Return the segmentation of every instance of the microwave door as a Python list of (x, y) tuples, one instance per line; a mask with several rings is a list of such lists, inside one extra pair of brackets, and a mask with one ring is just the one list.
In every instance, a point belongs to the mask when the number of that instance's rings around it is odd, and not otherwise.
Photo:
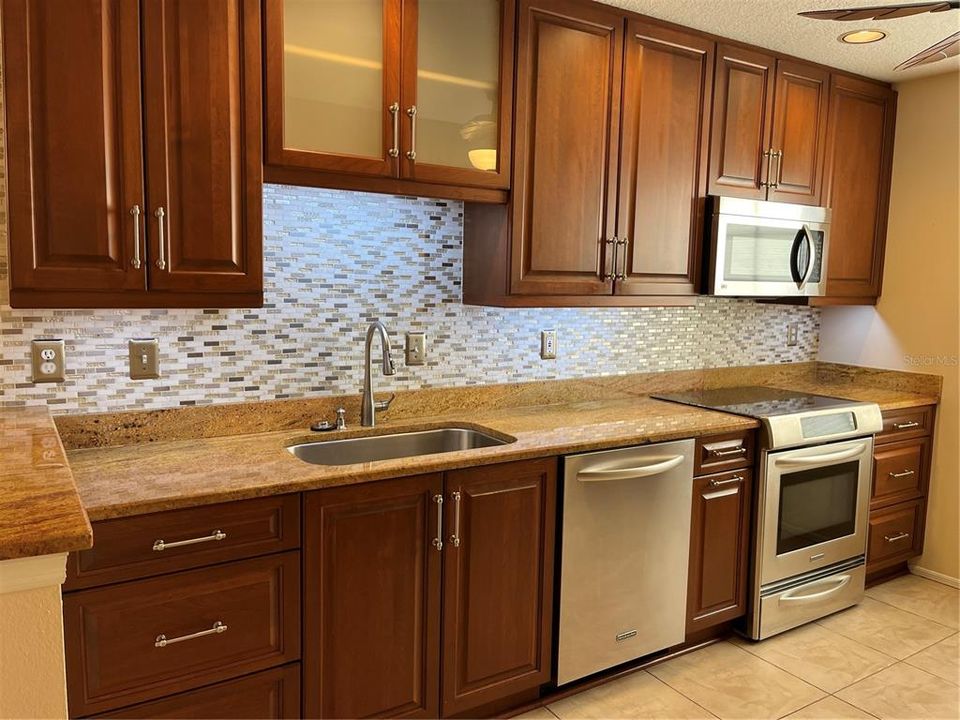
[(714, 295), (777, 297), (807, 294), (801, 288), (805, 271), (813, 267), (809, 260), (808, 244), (804, 241), (802, 224), (797, 221), (727, 215), (718, 215), (716, 219), (716, 229), (713, 262), (712, 291)]

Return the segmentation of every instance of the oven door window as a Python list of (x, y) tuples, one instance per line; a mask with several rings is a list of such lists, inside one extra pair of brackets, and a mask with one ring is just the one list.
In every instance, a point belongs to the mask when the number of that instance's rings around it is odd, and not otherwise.
[(856, 524), (859, 466), (858, 460), (846, 463), (782, 474), (780, 481), (780, 496), (776, 554), (780, 555), (854, 534)]

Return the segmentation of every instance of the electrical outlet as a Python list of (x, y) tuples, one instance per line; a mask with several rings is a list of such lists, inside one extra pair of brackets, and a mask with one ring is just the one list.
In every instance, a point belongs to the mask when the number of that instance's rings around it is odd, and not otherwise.
[(556, 359), (557, 355), (557, 330), (543, 330), (541, 333), (541, 344), (540, 355), (542, 359)]
[(406, 332), (405, 357), (406, 365), (410, 366), (421, 365), (425, 364), (426, 356), (426, 337), (424, 332)]
[(786, 346), (798, 346), (798, 323), (794, 322), (787, 325), (787, 333)]
[(33, 340), (31, 344), (32, 352), (32, 379), (33, 383), (60, 382), (65, 381), (65, 345), (63, 339), (45, 339), (41, 340)]
[(129, 375), (131, 379), (152, 379), (159, 378), (159, 344), (157, 338), (133, 339), (129, 341)]

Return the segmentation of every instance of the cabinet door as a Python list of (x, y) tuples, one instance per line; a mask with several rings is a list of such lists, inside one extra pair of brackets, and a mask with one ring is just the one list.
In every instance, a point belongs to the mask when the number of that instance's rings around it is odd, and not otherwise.
[(267, 162), (275, 165), (371, 176), (397, 176), (401, 117), (400, 68), (401, 0), (265, 0), (265, 49)]
[(695, 294), (699, 275), (699, 263), (706, 185), (706, 170), (714, 43), (698, 34), (686, 33), (630, 18), (627, 25), (619, 202), (618, 235), (622, 257), (618, 264), (624, 279), (617, 281), (618, 294)]
[(148, 178), (149, 283), (152, 290), (243, 292), (259, 292), (262, 288), (261, 70), (259, 4), (258, 0), (148, 0), (144, 1), (144, 89)]
[(841, 75), (834, 75), (832, 79), (827, 137), (825, 180), (826, 205), (832, 209), (827, 270), (827, 296), (874, 298), (880, 294), (891, 175), (896, 96), (888, 87)]
[(521, 0), (519, 13), (512, 224), (511, 292), (515, 294), (609, 295), (612, 291), (612, 265), (610, 257), (615, 225), (624, 18), (617, 11), (598, 4), (585, 4), (571, 0)]
[(713, 110), (709, 192), (713, 194), (762, 200), (766, 199), (767, 172), (774, 90), (774, 56), (720, 43), (717, 48), (717, 55)]
[(310, 718), (413, 717), (439, 717), (439, 646), (440, 554), (432, 541), (441, 535), (436, 498), (443, 492), (441, 475), (427, 475), (313, 492), (305, 495), (304, 585), (307, 601), (304, 606), (304, 712)]
[(780, 59), (777, 63), (772, 145), (777, 155), (772, 161), (773, 175), (767, 198), (772, 201), (817, 205), (821, 204), (821, 181), (825, 148), (826, 125), (829, 89), (829, 71), (806, 64)]
[(446, 482), (447, 530), (444, 547), (442, 715), (460, 714), (549, 681), (551, 668), (553, 578), (556, 504), (557, 458), (474, 468), (448, 473)]
[(143, 217), (131, 213), (132, 208), (144, 209), (144, 188), (140, 102), (140, 5), (122, 0), (5, 0), (2, 5), (11, 288), (14, 306), (20, 292), (88, 290), (105, 291), (142, 290), (146, 288), (143, 255)]
[(404, 0), (403, 5), (402, 40), (401, 177), (425, 182), (505, 188), (509, 186), (510, 142), (512, 128), (513, 44), (516, 9), (515, 0)]
[(693, 490), (687, 618), (687, 635), (742, 616), (746, 611), (747, 580), (752, 479), (752, 472), (746, 468), (727, 473), (696, 478)]

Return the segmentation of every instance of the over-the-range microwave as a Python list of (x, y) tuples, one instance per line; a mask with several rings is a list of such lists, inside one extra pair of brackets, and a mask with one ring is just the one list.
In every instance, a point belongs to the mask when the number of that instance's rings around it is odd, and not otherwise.
[(809, 297), (825, 295), (825, 272), (829, 242), (830, 210), (826, 208), (715, 196), (710, 198), (712, 229), (710, 240), (709, 292), (714, 295), (751, 297)]

